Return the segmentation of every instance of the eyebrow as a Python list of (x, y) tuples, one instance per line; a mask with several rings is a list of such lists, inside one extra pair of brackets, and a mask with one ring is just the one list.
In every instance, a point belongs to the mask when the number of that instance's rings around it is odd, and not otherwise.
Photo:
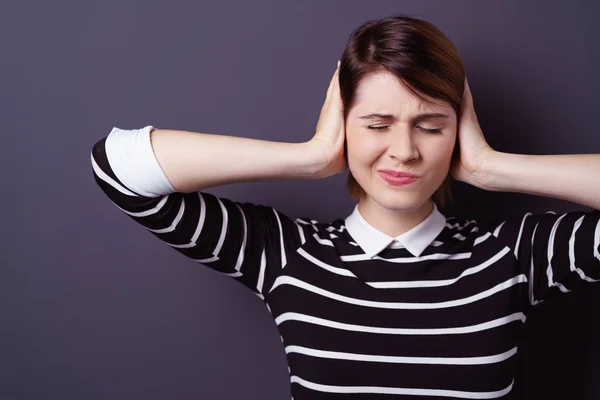
[[(412, 122), (416, 123), (427, 119), (448, 118), (450, 117), (446, 114), (438, 113), (422, 113), (424, 114), (419, 114), (412, 118)], [(394, 120), (394, 121), (398, 119), (395, 115), (391, 114), (372, 113), (364, 116), (360, 116), (359, 119), (364, 119), (371, 120), (375, 119)]]

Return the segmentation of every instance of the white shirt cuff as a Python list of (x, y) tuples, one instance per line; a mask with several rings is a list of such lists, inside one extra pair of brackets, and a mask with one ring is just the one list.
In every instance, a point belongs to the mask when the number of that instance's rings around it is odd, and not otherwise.
[(159, 197), (176, 191), (164, 173), (157, 160), (150, 141), (150, 132), (155, 128), (149, 125), (141, 129), (125, 130), (114, 127), (106, 139), (105, 149), (109, 164), (117, 178), (130, 190), (142, 196), (151, 197)]

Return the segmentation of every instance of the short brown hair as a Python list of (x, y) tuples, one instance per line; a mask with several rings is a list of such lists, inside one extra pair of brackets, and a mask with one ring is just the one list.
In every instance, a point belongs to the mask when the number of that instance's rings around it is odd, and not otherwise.
[[(342, 56), (339, 74), (340, 90), (344, 108), (344, 122), (356, 99), (356, 91), (361, 80), (368, 74), (381, 71), (386, 71), (396, 76), (401, 84), (414, 95), (426, 103), (432, 103), (425, 96), (450, 103), (459, 118), (464, 88), (465, 72), (463, 63), (453, 43), (438, 29), (432, 24), (426, 21), (400, 14), (395, 14), (386, 18), (368, 21), (355, 30), (351, 35)], [(450, 189), (450, 174), (433, 195), (433, 201), (441, 207), (445, 207), (447, 201), (452, 202), (452, 193)], [(345, 187), (353, 199), (358, 200), (367, 194), (355, 179), (349, 170)], [(458, 156), (459, 146), (455, 143), (453, 159)], [(347, 143), (344, 153), (347, 159)]]

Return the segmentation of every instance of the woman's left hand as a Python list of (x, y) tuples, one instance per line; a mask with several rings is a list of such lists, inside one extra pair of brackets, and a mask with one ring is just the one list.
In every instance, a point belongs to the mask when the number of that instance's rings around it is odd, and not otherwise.
[(458, 123), (457, 144), (460, 149), (459, 155), (451, 165), (450, 172), (453, 178), (457, 180), (462, 181), (477, 187), (484, 188), (485, 184), (485, 179), (483, 171), (483, 167), (486, 161), (494, 152), (486, 141), (480, 126), (474, 109), (472, 96), (466, 77), (461, 112)]

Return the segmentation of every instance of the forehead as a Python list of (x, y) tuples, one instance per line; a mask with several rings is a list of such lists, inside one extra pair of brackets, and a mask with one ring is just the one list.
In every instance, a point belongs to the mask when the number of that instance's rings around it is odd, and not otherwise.
[(366, 75), (360, 82), (357, 89), (355, 102), (350, 114), (362, 112), (371, 112), (386, 111), (392, 113), (408, 114), (428, 112), (439, 112), (453, 110), (449, 103), (428, 97), (433, 103), (429, 104), (423, 101), (414, 95), (400, 83), (396, 77), (388, 72), (382, 71)]

